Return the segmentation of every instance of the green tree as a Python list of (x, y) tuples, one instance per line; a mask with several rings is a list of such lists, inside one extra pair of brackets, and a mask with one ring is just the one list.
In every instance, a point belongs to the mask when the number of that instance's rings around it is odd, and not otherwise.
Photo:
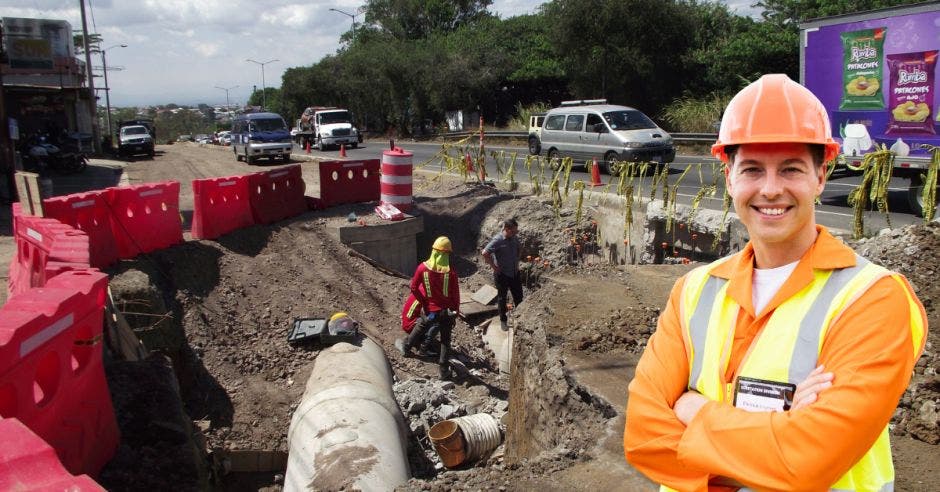
[(469, 24), (491, 15), (486, 9), (491, 4), (491, 0), (369, 0), (365, 7), (365, 18), (367, 23), (377, 26), (380, 30), (397, 39), (424, 39), (436, 33), (452, 31), (463, 25)]
[(281, 89), (269, 87), (264, 89), (264, 93), (262, 90), (257, 90), (253, 91), (248, 100), (248, 105), (261, 107), (264, 102), (264, 111), (281, 114), (283, 110), (281, 103)]
[(785, 26), (794, 30), (798, 29), (798, 24), (816, 18), (859, 12), (887, 7), (920, 3), (920, 0), (760, 0), (754, 5), (764, 10), (761, 15), (764, 20), (776, 26)]
[(562, 58), (572, 94), (579, 98), (606, 98), (613, 102), (631, 105), (648, 112), (655, 112), (681, 90), (688, 74), (684, 70), (683, 57), (693, 45), (695, 26), (687, 9), (676, 0), (555, 0), (543, 6), (543, 11), (552, 22), (551, 37), (557, 54)]

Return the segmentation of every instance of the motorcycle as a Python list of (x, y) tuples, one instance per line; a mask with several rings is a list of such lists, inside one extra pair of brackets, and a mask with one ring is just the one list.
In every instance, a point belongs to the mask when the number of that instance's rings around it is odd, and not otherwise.
[(45, 134), (33, 134), (25, 139), (21, 151), (24, 158), (24, 169), (43, 174), (48, 170), (53, 170), (61, 174), (71, 174), (82, 172), (87, 166), (88, 162), (82, 144), (83, 134), (69, 134), (65, 136), (65, 142), (62, 146), (51, 143)]

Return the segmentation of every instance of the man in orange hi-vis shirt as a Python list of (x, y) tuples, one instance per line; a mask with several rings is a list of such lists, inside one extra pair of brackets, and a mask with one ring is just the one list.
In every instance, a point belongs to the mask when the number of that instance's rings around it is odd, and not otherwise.
[(766, 75), (737, 94), (727, 106), (713, 154), (726, 163), (726, 187), (751, 240), (742, 251), (696, 269), (678, 280), (630, 382), (624, 442), (626, 460), (666, 490), (893, 490), (894, 474), (887, 426), (923, 349), (928, 327), (924, 310), (905, 278), (861, 258), (815, 222), (814, 202), (825, 186), (826, 164), (837, 156), (839, 145), (832, 139), (829, 119), (821, 103), (811, 92), (783, 75)]

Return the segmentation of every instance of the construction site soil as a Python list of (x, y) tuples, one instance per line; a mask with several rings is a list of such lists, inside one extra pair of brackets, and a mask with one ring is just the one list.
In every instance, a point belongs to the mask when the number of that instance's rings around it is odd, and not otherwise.
[[(121, 263), (109, 273), (116, 304), (152, 353), (144, 362), (111, 361), (107, 372), (122, 435), (121, 448), (99, 479), (110, 490), (173, 489), (280, 490), (284, 468), (274, 465), (238, 466), (239, 452), (284, 459), (290, 420), (319, 352), (317, 348), (288, 345), (288, 326), (297, 317), (326, 317), (343, 310), (360, 322), (362, 332), (385, 348), (399, 389), (437, 380), (437, 365), (431, 360), (401, 356), (392, 345), (401, 333), (399, 315), (409, 280), (386, 272), (355, 256), (331, 233), (354, 212), (369, 227), (372, 204), (342, 206), (305, 214), (270, 226), (253, 226), (212, 241), (197, 240)], [(574, 211), (563, 209), (558, 217), (549, 200), (467, 183), (457, 176), (440, 180), (421, 174), (415, 177), (416, 213), (424, 217), (425, 233), (418, 238), (418, 257), (423, 260), (435, 236), (448, 235), (455, 247), (451, 262), (461, 279), (461, 289), (469, 293), (490, 282), (490, 273), (478, 254), (503, 217), (518, 217), (524, 257), (525, 301), (511, 313), (514, 342), (511, 375), (500, 374), (495, 358), (481, 339), (488, 319), (459, 322), (453, 336), (457, 371), (452, 382), (432, 389), (442, 396), (418, 408), (398, 397), (410, 419), (409, 457), (414, 477), (400, 490), (655, 490), (655, 486), (625, 464), (621, 446), (627, 383), (674, 282), (690, 265), (608, 265), (593, 243), (590, 211), (578, 224)], [(940, 408), (940, 356), (935, 328), (891, 426), (898, 490), (928, 490), (940, 483), (938, 412)], [(940, 292), (940, 227), (935, 224), (888, 231), (856, 245), (863, 255), (907, 275), (926, 306), (932, 327), (939, 327), (936, 297)], [(447, 403), (453, 416), (487, 410), (502, 419), (505, 444), (481, 463), (445, 471), (430, 451), (424, 431), (442, 416), (426, 408)], [(157, 159), (128, 163), (122, 172), (131, 184), (178, 179), (181, 183), (181, 213), (188, 230), (192, 207), (191, 179), (239, 174), (260, 170), (235, 160), (228, 149), (186, 145), (161, 146)], [(317, 195), (316, 162), (301, 162), (308, 195)], [(572, 249), (571, 236), (584, 238), (577, 250)]]

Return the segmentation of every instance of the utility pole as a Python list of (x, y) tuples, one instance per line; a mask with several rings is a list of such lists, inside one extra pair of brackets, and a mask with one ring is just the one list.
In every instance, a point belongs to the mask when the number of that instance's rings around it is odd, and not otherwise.
[(276, 59), (269, 60), (265, 62), (259, 62), (252, 59), (247, 59), (246, 61), (257, 64), (261, 67), (262, 83), (262, 111), (266, 110), (265, 109), (266, 103), (266, 92), (265, 75), (264, 66), (273, 62), (280, 61)]
[(115, 45), (101, 50), (103, 70), (106, 99), (106, 115), (108, 134), (108, 141), (112, 142), (112, 129), (111, 114), (110, 97), (109, 99), (110, 91), (107, 73), (108, 70), (106, 60), (106, 51), (116, 47), (127, 47), (126, 43), (125, 44)]
[[(2, 63), (0, 66), (0, 162), (3, 162), (3, 167), (5, 171), (9, 198), (12, 203), (18, 198), (15, 183), (15, 155), (9, 130), (9, 120), (6, 113), (5, 100), (5, 91), (3, 85)], [(0, 59), (6, 58), (5, 57), (0, 46)], [(0, 39), (3, 35), (2, 30), (0, 32)]]
[(238, 85), (226, 88), (218, 86), (213, 86), (216, 88), (225, 91), (226, 95), (226, 110), (228, 111), (230, 106), (229, 97), (229, 91), (231, 90), (239, 87)]
[(80, 5), (81, 19), (82, 23), (83, 43), (87, 75), (88, 91), (90, 99), (90, 112), (91, 118), (94, 150), (96, 154), (101, 154), (101, 138), (97, 115), (97, 100), (94, 88), (93, 74), (89, 46), (89, 34), (87, 28), (86, 14), (84, 0), (80, 0)]

